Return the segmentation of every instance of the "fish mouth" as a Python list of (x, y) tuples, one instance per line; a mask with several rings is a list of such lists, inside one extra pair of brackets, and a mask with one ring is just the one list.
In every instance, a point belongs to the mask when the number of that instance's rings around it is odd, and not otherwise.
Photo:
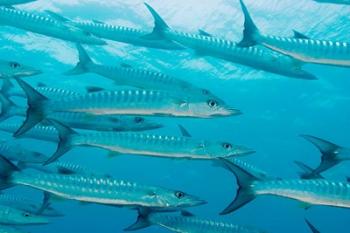
[(242, 115), (244, 113), (238, 109), (232, 108), (228, 108), (229, 115), (234, 116)]
[(233, 153), (228, 157), (241, 156), (245, 156), (256, 153), (256, 151), (252, 149), (244, 147), (240, 147), (236, 149), (234, 153)]

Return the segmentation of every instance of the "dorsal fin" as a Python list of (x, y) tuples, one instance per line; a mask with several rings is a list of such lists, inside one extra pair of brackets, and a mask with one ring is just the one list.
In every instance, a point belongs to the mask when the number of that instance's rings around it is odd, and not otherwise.
[(192, 137), (192, 136), (188, 131), (187, 129), (182, 126), (183, 125), (178, 124), (178, 126), (183, 137)]
[(71, 20), (60, 15), (59, 14), (49, 10), (45, 10), (46, 13), (52, 18), (53, 18), (58, 21), (63, 22), (70, 22)]
[(309, 37), (295, 30), (293, 30), (294, 34), (294, 38), (303, 39), (311, 39)]
[(200, 35), (205, 36), (211, 37), (213, 36), (209, 33), (201, 29), (198, 30)]
[(120, 66), (124, 68), (133, 68), (133, 66), (127, 63), (120, 63)]
[(87, 93), (91, 93), (104, 91), (107, 90), (101, 87), (91, 86), (87, 86), (86, 89)]
[(104, 22), (97, 20), (94, 19), (94, 20), (91, 21), (97, 24), (106, 24)]

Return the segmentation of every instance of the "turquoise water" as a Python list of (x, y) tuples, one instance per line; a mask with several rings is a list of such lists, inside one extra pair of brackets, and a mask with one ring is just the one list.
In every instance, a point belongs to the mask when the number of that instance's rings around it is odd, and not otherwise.
[[(230, 141), (253, 148), (258, 152), (243, 159), (267, 171), (270, 175), (285, 178), (296, 178), (299, 170), (292, 161), (300, 160), (314, 167), (318, 164), (320, 156), (318, 150), (298, 135), (309, 134), (330, 140), (344, 146), (350, 146), (348, 139), (350, 110), (349, 69), (314, 65), (308, 65), (304, 68), (320, 78), (316, 81), (296, 80), (242, 66), (213, 58), (201, 57), (190, 51), (164, 51), (108, 41), (108, 47), (85, 46), (91, 56), (100, 63), (114, 65), (123, 62), (139, 67), (157, 70), (183, 79), (209, 90), (245, 114), (236, 117), (205, 120), (201, 119), (173, 119), (157, 118), (153, 119), (167, 125), (158, 132), (170, 135), (181, 135), (176, 124), (182, 124), (197, 138)], [(198, 216), (261, 228), (271, 233), (284, 232), (310, 232), (303, 221), (305, 216), (323, 232), (348, 232), (350, 213), (347, 209), (325, 207), (314, 207), (306, 211), (295, 201), (273, 197), (261, 197), (234, 213), (222, 217), (217, 214), (234, 198), (236, 187), (234, 177), (225, 170), (211, 166), (211, 162), (160, 159), (128, 155), (108, 159), (106, 151), (89, 148), (76, 148), (61, 159), (84, 165), (101, 173), (106, 173), (118, 178), (183, 190), (207, 200), (208, 205), (190, 209)], [(77, 61), (77, 53), (74, 44), (9, 27), (3, 26), (1, 30), (1, 59), (13, 60), (42, 69), (44, 74), (26, 79), (29, 83), (43, 82), (51, 86), (83, 91), (85, 86), (90, 85), (112, 88), (109, 80), (93, 74), (69, 77), (61, 74), (73, 67)], [(289, 36), (294, 28), (314, 38), (349, 41), (350, 29), (350, 6), (318, 4), (311, 0), (257, 1), (247, 0), (251, 13), (263, 31), (273, 35)], [(162, 1), (158, 0), (148, 2), (159, 11), (170, 26), (181, 31), (195, 32), (201, 28), (214, 35), (235, 41), (240, 41), (243, 19), (238, 1), (220, 0), (192, 0)], [(18, 8), (34, 11), (52, 10), (72, 19), (96, 19), (113, 24), (133, 27), (151, 31), (153, 20), (140, 0), (119, 1), (81, 0), (70, 0), (54, 1), (40, 0), (35, 3), (22, 6)], [(53, 219), (50, 225), (24, 228), (34, 232), (120, 232), (137, 218), (135, 211), (121, 208), (93, 205), (82, 205), (73, 201), (55, 202), (55, 207), (65, 213), (65, 217)], [(51, 154), (55, 148), (55, 144), (25, 139), (19, 139), (28, 148)], [(328, 179), (343, 180), (348, 174), (349, 164), (345, 163), (324, 174)], [(25, 194), (39, 199), (41, 194), (36, 191), (15, 187), (12, 192)], [(167, 232), (160, 228), (152, 227), (139, 232)], [(10, 134), (1, 134), (8, 139)]]

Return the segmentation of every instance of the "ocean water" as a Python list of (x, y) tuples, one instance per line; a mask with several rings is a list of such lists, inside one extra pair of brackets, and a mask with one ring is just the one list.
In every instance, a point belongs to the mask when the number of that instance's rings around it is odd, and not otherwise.
[[(330, 140), (335, 143), (349, 147), (350, 118), (350, 70), (345, 68), (314, 65), (304, 67), (320, 79), (315, 81), (298, 80), (265, 72), (214, 58), (200, 57), (190, 51), (169, 51), (145, 48), (109, 41), (107, 47), (85, 46), (91, 56), (100, 63), (112, 65), (122, 62), (167, 73), (208, 89), (232, 106), (241, 110), (243, 115), (228, 118), (200, 119), (153, 118), (167, 126), (155, 132), (171, 135), (181, 135), (176, 124), (183, 124), (195, 138), (230, 141), (255, 149), (257, 153), (248, 156), (243, 159), (267, 171), (270, 175), (285, 178), (297, 178), (299, 170), (292, 161), (300, 160), (314, 167), (318, 164), (320, 157), (319, 150), (298, 135), (309, 134)], [(76, 148), (61, 159), (81, 164), (101, 173), (107, 173), (117, 178), (182, 190), (200, 197), (208, 201), (207, 205), (189, 209), (195, 214), (205, 218), (252, 226), (274, 233), (282, 232), (305, 233), (310, 232), (304, 222), (305, 216), (322, 232), (349, 232), (350, 210), (328, 207), (314, 207), (306, 211), (296, 201), (274, 197), (260, 197), (234, 213), (224, 216), (217, 215), (233, 200), (237, 188), (235, 178), (232, 174), (205, 161), (173, 160), (127, 155), (109, 158), (106, 151), (92, 148)], [(91, 85), (112, 88), (109, 80), (93, 74), (86, 74), (78, 76), (63, 76), (64, 72), (72, 68), (78, 60), (75, 44), (2, 25), (1, 30), (1, 59), (13, 60), (42, 69), (45, 74), (25, 79), (32, 84), (43, 82), (54, 87), (83, 91), (85, 86)], [(293, 29), (303, 32), (312, 38), (350, 41), (350, 6), (319, 4), (311, 0), (263, 0), (245, 0), (252, 14), (262, 31), (275, 35), (290, 36)], [(202, 28), (214, 35), (238, 42), (242, 36), (243, 18), (238, 0), (149, 0), (148, 3), (155, 7), (171, 27), (182, 31), (195, 32)], [(69, 18), (81, 20), (96, 19), (102, 21), (151, 31), (153, 20), (141, 0), (62, 0), (58, 1), (40, 0), (34, 3), (18, 6), (18, 8), (37, 12), (52, 10)], [(54, 218), (49, 225), (26, 227), (30, 232), (62, 233), (85, 232), (120, 232), (134, 221), (137, 216), (135, 210), (90, 204), (85, 205), (72, 201), (54, 202), (55, 207), (65, 213), (64, 217)], [(50, 154), (55, 150), (55, 144), (26, 139), (18, 139), (22, 144), (30, 149)], [(347, 162), (325, 173), (328, 179), (342, 180), (350, 174)], [(10, 192), (19, 193), (32, 198), (41, 199), (40, 191), (15, 186)], [(168, 231), (155, 226), (138, 232), (160, 233)], [(11, 138), (10, 134), (0, 133), (3, 139)]]

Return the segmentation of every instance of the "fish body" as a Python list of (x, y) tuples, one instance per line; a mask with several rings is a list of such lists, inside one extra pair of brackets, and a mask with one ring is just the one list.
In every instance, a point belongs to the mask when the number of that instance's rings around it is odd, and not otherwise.
[(247, 8), (242, 0), (240, 0), (245, 19), (244, 39), (238, 44), (243, 47), (252, 46), (256, 44), (259, 44), (285, 55), (289, 56), (303, 62), (347, 67), (350, 67), (350, 43), (337, 41), (323, 40), (318, 40), (307, 38), (296, 38), (267, 35), (260, 33), (249, 13)]
[(3, 205), (0, 205), (0, 224), (11, 225), (25, 225), (42, 224), (46, 224), (50, 221), (44, 217), (38, 216), (25, 211), (20, 210), (15, 208)]
[[(31, 214), (37, 214), (41, 207), (41, 203), (38, 203), (34, 201), (16, 196), (8, 194), (0, 194), (0, 205), (7, 206), (9, 206), (23, 211), (28, 212)], [(41, 216), (54, 217), (62, 216), (62, 213), (50, 206), (49, 206), (43, 210), (40, 214)]]
[(145, 210), (143, 211), (139, 211), (139, 216), (136, 223), (124, 230), (131, 231), (142, 229), (152, 225), (157, 225), (173, 232), (184, 233), (262, 233), (264, 232), (253, 228), (237, 225), (230, 223), (221, 222), (198, 218), (194, 216), (186, 216), (191, 214), (187, 213), (181, 215), (177, 213), (155, 212)]
[(234, 173), (237, 178), (237, 183), (239, 186), (238, 192), (234, 201), (220, 214), (228, 214), (240, 208), (256, 198), (257, 196), (264, 195), (270, 195), (288, 198), (312, 205), (317, 205), (350, 208), (350, 184), (345, 182), (338, 182), (319, 179), (307, 180), (298, 179), (286, 180), (265, 180), (255, 176), (251, 173), (232, 163), (226, 160), (221, 160), (226, 168), (233, 173)]
[(243, 48), (231, 41), (215, 37), (202, 31), (202, 33), (198, 34), (185, 33), (171, 29), (153, 8), (146, 4), (147, 7), (153, 16), (155, 21), (155, 26), (153, 32), (147, 37), (150, 39), (161, 39), (161, 38), (175, 41), (185, 46), (185, 47), (193, 49), (198, 55), (211, 56), (226, 60), (269, 72), (296, 78), (305, 79), (316, 79), (316, 77), (309, 73), (301, 69), (302, 63), (298, 62), (294, 59), (268, 50), (255, 47), (249, 48)]
[(31, 128), (45, 119), (51, 114), (55, 112), (82, 112), (94, 115), (113, 115), (117, 114), (122, 115), (162, 116), (181, 117), (210, 118), (237, 115), (241, 114), (240, 111), (229, 107), (221, 101), (210, 98), (200, 98), (162, 91), (144, 90), (129, 90), (107, 91), (86, 94), (76, 97), (69, 96), (60, 100), (50, 100), (38, 92), (22, 80), (16, 79), (26, 93), (28, 102), (27, 117), (23, 125), (14, 135), (19, 136), (27, 131)]
[(63, 198), (85, 202), (109, 205), (131, 207), (142, 207), (159, 208), (174, 209), (205, 204), (205, 202), (197, 197), (187, 194), (183, 192), (155, 186), (144, 185), (112, 178), (108, 178), (104, 176), (75, 175), (50, 174), (39, 172), (30, 172), (22, 171), (8, 160), (1, 156), (0, 161), (2, 169), (0, 173), (2, 178), (1, 182), (3, 189), (15, 185), (22, 185), (34, 188)]
[(114, 132), (104, 132), (82, 133), (78, 133), (63, 125), (55, 121), (50, 121), (58, 129), (60, 141), (57, 149), (55, 153), (45, 164), (51, 163), (75, 146), (86, 146), (102, 148), (118, 154), (126, 154), (150, 156), (170, 158), (182, 158), (191, 159), (210, 160), (218, 158), (225, 158), (253, 153), (253, 151), (245, 147), (233, 145), (231, 143), (210, 141), (206, 140), (198, 140), (187, 137), (166, 136), (140, 133)]
[[(10, 79), (14, 77), (27, 77), (37, 75), (42, 73), (41, 71), (35, 68), (13, 61), (0, 60), (0, 79)], [(1, 2), (0, 4), (1, 6)]]
[(144, 69), (140, 69), (134, 68), (128, 65), (124, 64), (117, 66), (107, 66), (94, 63), (89, 56), (85, 50), (81, 45), (76, 45), (79, 52), (79, 62), (75, 68), (67, 73), (72, 75), (85, 73), (89, 72), (97, 74), (107, 78), (113, 81), (118, 85), (125, 86), (130, 86), (142, 89), (153, 90), (165, 90), (171, 92), (182, 93), (185, 95), (190, 95), (202, 97), (206, 98), (210, 97), (217, 100), (217, 97), (213, 96), (208, 90), (196, 87), (190, 83), (180, 79), (158, 72), (150, 70)]
[(104, 41), (80, 29), (60, 21), (54, 18), (17, 9), (13, 8), (4, 7), (0, 7), (0, 24), (14, 27), (32, 32), (56, 38), (77, 43), (100, 45), (106, 44)]

